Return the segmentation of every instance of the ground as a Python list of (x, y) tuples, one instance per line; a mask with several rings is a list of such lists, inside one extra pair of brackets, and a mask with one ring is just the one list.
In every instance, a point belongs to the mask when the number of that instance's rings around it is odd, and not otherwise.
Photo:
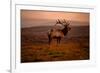
[(89, 50), (90, 52), (89, 45), (89, 27), (87, 26), (76, 27), (72, 27), (71, 31), (68, 34), (68, 35), (63, 38), (62, 39), (60, 44), (58, 45), (57, 46), (56, 40), (53, 40), (52, 44), (50, 46), (48, 43), (47, 30), (51, 27), (44, 26), (46, 27), (39, 27), (23, 28), (21, 30), (21, 61), (22, 63), (31, 62), (40, 62), (55, 61), (67, 61), (71, 60), (69, 61), (76, 60), (89, 60)]

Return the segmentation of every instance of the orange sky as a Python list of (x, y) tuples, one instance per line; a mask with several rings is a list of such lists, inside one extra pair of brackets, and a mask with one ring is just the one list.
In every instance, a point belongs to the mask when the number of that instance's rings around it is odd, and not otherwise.
[[(85, 13), (73, 12), (55, 12), (45, 11), (41, 11), (27, 10), (21, 10), (21, 19), (24, 26), (25, 23), (29, 24), (27, 23), (35, 22), (36, 23), (35, 21), (39, 21), (37, 23), (42, 22), (40, 21), (38, 20), (51, 20), (64, 19), (72, 21), (85, 22), (89, 22), (89, 13)], [(30, 20), (28, 21), (32, 20), (34, 21), (29, 22), (26, 21)]]

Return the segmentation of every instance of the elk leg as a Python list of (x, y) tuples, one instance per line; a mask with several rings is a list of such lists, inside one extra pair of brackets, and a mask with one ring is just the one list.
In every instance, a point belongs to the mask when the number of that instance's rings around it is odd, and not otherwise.
[(59, 37), (58, 42), (60, 44), (61, 37)]
[(59, 39), (57, 37), (57, 45), (59, 43)]
[(57, 44), (60, 44), (61, 37), (57, 37)]
[(48, 36), (49, 40), (49, 46), (51, 44), (51, 40), (52, 40), (50, 36), (51, 35)]
[(49, 42), (49, 46), (51, 43), (52, 39), (50, 37)]

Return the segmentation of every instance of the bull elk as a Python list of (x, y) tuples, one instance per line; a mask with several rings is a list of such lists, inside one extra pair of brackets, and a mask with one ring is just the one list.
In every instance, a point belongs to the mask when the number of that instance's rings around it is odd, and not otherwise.
[(59, 24), (63, 26), (63, 28), (61, 29), (51, 28), (48, 33), (49, 45), (50, 45), (53, 39), (56, 39), (57, 40), (57, 44), (60, 44), (61, 38), (62, 38), (68, 34), (68, 31), (72, 30), (71, 29), (69, 26), (70, 23), (68, 21), (64, 20), (62, 20), (62, 21), (58, 19), (59, 20), (57, 20), (55, 25)]

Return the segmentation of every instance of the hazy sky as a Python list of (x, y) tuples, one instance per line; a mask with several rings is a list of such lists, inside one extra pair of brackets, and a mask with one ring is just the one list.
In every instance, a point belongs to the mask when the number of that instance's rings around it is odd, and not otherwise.
[[(65, 19), (70, 21), (83, 22), (89, 22), (89, 13), (85, 13), (73, 12), (57, 12), (45, 11), (41, 11), (27, 10), (21, 10), (21, 21), (22, 27), (29, 27), (33, 26), (46, 25), (54, 25), (57, 19)], [(84, 25), (88, 25), (86, 24), (81, 24)], [(73, 23), (72, 25), (74, 25)]]

